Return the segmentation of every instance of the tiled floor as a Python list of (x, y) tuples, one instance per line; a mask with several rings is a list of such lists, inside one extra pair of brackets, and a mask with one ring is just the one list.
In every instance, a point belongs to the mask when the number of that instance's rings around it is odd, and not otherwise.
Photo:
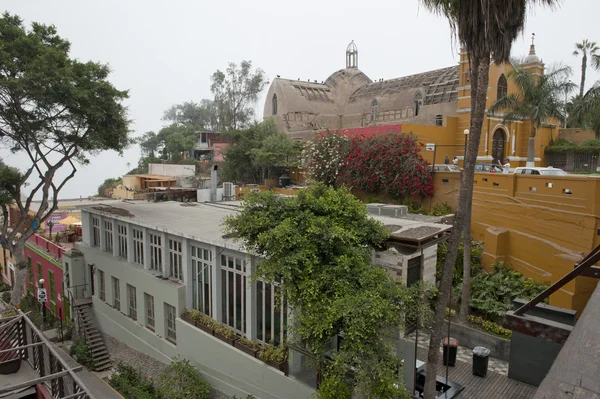
[[(488, 370), (507, 376), (508, 374), (508, 363), (498, 359), (496, 359), (489, 357)], [(472, 364), (472, 350), (468, 348), (459, 345), (457, 353), (457, 360)], [(429, 344), (430, 337), (428, 333), (424, 331), (419, 331), (418, 346), (421, 348), (427, 349)], [(414, 340), (416, 334), (414, 333), (408, 336), (410, 339)], [(441, 342), (439, 346), (442, 346)]]

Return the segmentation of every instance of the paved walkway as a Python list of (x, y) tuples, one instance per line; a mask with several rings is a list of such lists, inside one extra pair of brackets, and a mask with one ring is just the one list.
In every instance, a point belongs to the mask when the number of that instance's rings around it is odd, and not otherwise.
[[(490, 357), (488, 365), (488, 370), (506, 376), (508, 375), (508, 362)], [(467, 348), (459, 345), (457, 352), (457, 360), (472, 364), (472, 349)], [(418, 345), (419, 349), (420, 348), (428, 349), (429, 344), (430, 336), (428, 332), (424, 330), (419, 330)], [(411, 333), (408, 337), (414, 341), (415, 333)], [(440, 342), (440, 348), (442, 345)]]
[[(84, 367), (75, 374), (79, 377), (86, 388), (96, 399), (122, 399), (124, 398), (94, 373)], [(65, 349), (53, 343), (51, 343), (58, 352), (65, 363), (71, 368), (79, 366), (79, 364), (72, 358), (70, 356)]]

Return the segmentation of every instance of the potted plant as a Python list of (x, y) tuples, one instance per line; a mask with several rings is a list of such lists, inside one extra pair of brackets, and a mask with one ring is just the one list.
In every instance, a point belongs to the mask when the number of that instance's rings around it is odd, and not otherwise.
[(195, 326), (211, 335), (214, 335), (215, 328), (219, 325), (215, 320), (207, 316), (203, 315), (198, 311), (198, 313), (194, 318)]
[(287, 377), (288, 373), (288, 364), (287, 360), (288, 352), (287, 344), (283, 343), (276, 347), (272, 345), (265, 345), (258, 353), (258, 358), (262, 360), (269, 365), (283, 372)]
[(235, 341), (234, 346), (238, 349), (247, 354), (255, 358), (260, 348), (260, 345), (256, 342), (248, 339), (244, 337), (240, 337), (239, 339)]
[(193, 325), (195, 324), (194, 320), (192, 316), (192, 311), (186, 308), (183, 312), (181, 316), (182, 320), (186, 321), (188, 323)]
[(238, 337), (233, 329), (230, 328), (222, 324), (219, 325), (214, 328), (214, 336), (225, 342), (226, 342), (233, 346)]

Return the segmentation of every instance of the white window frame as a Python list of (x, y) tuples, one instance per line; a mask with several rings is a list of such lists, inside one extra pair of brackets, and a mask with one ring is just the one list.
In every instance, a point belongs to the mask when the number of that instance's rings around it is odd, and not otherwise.
[(121, 310), (120, 297), (120, 283), (119, 279), (113, 276), (114, 277), (111, 277), (112, 281), (113, 301), (113, 307), (120, 311)]
[(149, 293), (144, 293), (144, 296), (146, 312), (145, 323), (146, 327), (154, 331), (155, 327), (155, 316), (154, 301), (154, 297), (148, 294)]
[(98, 269), (99, 283), (99, 298), (103, 301), (105, 302), (106, 300), (105, 278), (105, 274), (104, 271)]
[(212, 317), (212, 251), (192, 244), (191, 249), (192, 275), (193, 285), (193, 308), (204, 314)]
[(177, 318), (176, 312), (176, 308), (164, 302), (165, 316), (165, 337), (170, 341), (176, 344), (176, 316)]
[[(257, 299), (256, 303), (257, 307), (257, 340), (261, 342), (268, 343), (273, 340), (277, 344), (284, 342), (285, 338), (287, 317), (287, 306), (286, 302), (281, 294), (280, 284), (276, 283), (270, 284), (266, 283), (260, 278), (257, 282)], [(275, 341), (275, 315), (279, 312), (279, 330), (278, 341)], [(268, 313), (270, 320), (270, 329), (267, 329), (266, 322)], [(270, 303), (269, 309), (266, 309), (267, 295)], [(279, 301), (279, 306), (276, 306), (276, 301)], [(259, 307), (261, 311), (259, 312)]]
[(122, 224), (117, 224), (118, 236), (118, 255), (120, 258), (127, 259), (127, 249), (128, 251), (127, 244), (128, 239), (127, 234), (127, 226)]
[(111, 220), (104, 220), (104, 228), (105, 242), (105, 246), (104, 250), (111, 253), (113, 252), (113, 221)]
[(150, 269), (162, 272), (163, 268), (162, 261), (162, 236), (159, 234), (155, 234), (151, 233), (149, 234), (150, 242)]
[(95, 247), (100, 247), (100, 218), (98, 217), (92, 216), (92, 240), (91, 245)]
[(136, 287), (133, 286), (129, 284), (126, 284), (127, 293), (128, 299), (128, 314), (132, 319), (137, 320), (137, 308)]
[(183, 268), (182, 264), (183, 258), (182, 242), (174, 239), (169, 239), (169, 276), (179, 281), (183, 281)]
[(132, 228), (133, 242), (133, 262), (144, 266), (144, 258), (143, 245), (144, 237), (143, 230)]
[[(229, 255), (222, 254), (220, 260), (221, 265), (222, 307), (222, 322), (231, 327), (238, 333), (245, 336), (246, 334), (246, 323), (247, 319), (246, 304), (246, 263), (244, 259)], [(236, 310), (236, 304), (240, 303), (241, 309), (241, 320), (238, 321)], [(239, 299), (237, 293), (238, 285), (241, 285), (241, 296)]]

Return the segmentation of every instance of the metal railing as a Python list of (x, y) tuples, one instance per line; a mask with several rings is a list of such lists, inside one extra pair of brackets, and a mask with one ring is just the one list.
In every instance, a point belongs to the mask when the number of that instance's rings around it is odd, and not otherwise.
[(59, 399), (95, 399), (87, 390), (75, 372), (80, 370), (81, 366), (71, 369), (63, 361), (61, 357), (39, 330), (20, 310), (17, 316), (0, 319), (0, 363), (17, 362), (26, 362), (31, 369), (35, 371), (38, 377), (30, 380), (6, 386), (0, 389), (0, 394), (20, 390), (42, 384), (48, 391), (52, 398)]

